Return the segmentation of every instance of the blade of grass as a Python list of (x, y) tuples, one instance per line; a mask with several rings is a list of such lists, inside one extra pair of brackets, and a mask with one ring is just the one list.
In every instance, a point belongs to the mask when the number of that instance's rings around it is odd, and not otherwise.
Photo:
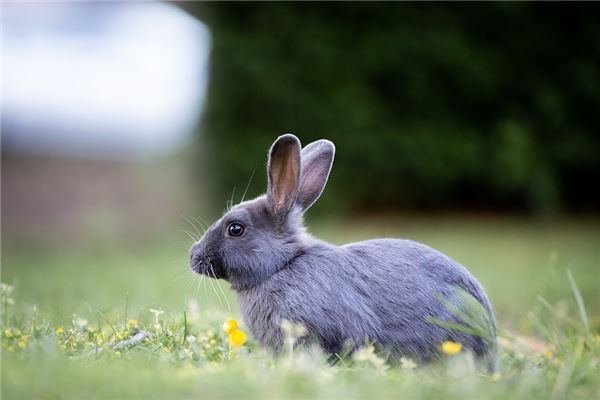
[(587, 335), (591, 334), (589, 326), (589, 323), (585, 306), (583, 299), (573, 276), (570, 270), (567, 268), (567, 274), (577, 305), (579, 313)]
[(112, 330), (116, 338), (117, 337), (119, 336), (117, 332), (112, 323), (108, 319), (100, 310), (96, 309), (96, 311), (100, 316), (100, 317), (106, 321)]
[(187, 334), (187, 315), (185, 310), (183, 313), (183, 325), (184, 329), (182, 341), (182, 345), (184, 345), (186, 340)]

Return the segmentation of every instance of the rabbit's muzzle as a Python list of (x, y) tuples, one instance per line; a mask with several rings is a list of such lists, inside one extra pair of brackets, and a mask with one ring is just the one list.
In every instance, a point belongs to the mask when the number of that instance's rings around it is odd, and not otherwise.
[(217, 279), (227, 279), (227, 274), (225, 269), (220, 262), (214, 258), (204, 254), (200, 252), (195, 252), (193, 249), (190, 255), (190, 267), (192, 271), (198, 274), (205, 275), (212, 278)]

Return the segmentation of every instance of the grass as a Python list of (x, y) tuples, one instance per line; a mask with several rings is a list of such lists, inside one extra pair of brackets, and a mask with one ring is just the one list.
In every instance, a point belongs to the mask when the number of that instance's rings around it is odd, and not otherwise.
[[(2, 301), (2, 398), (70, 399), (75, 398), (373, 398), (600, 398), (600, 301), (598, 292), (600, 230), (596, 221), (566, 221), (538, 224), (520, 220), (447, 218), (441, 219), (374, 218), (358, 222), (322, 222), (312, 229), (321, 237), (340, 243), (377, 236), (409, 237), (436, 247), (469, 267), (485, 286), (496, 309), (501, 328), (499, 373), (490, 376), (477, 373), (468, 354), (449, 355), (436, 366), (417, 369), (409, 359), (392, 369), (377, 355), (366, 350), (331, 367), (317, 350), (292, 351), (277, 359), (259, 349), (251, 337), (240, 347), (232, 347), (220, 326), (231, 317), (241, 323), (234, 296), (222, 282), (222, 289), (187, 272), (187, 246), (181, 236), (151, 243), (123, 245), (116, 240), (101, 240), (75, 246), (3, 246), (2, 280), (15, 288), (4, 287)], [(152, 335), (132, 345), (122, 344), (141, 330)]]

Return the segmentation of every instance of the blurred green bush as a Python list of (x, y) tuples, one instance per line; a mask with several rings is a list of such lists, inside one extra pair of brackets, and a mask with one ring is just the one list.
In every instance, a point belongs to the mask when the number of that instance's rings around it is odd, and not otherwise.
[(249, 194), (263, 191), (265, 179), (263, 169), (267, 147), (280, 133), (293, 132), (305, 143), (321, 138), (333, 139), (338, 149), (332, 179), (319, 209), (353, 211), (400, 208), (496, 208), (548, 212), (559, 210), (597, 209), (600, 202), (600, 126), (597, 115), (600, 108), (600, 16), (594, 4), (563, 4), (503, 3), (483, 4), (331, 3), (195, 3), (182, 6), (209, 25), (213, 34), (212, 68), (208, 102), (197, 153), (200, 165), (216, 184), (215, 197), (222, 203), (236, 186), (242, 192), (253, 170), (257, 172)]

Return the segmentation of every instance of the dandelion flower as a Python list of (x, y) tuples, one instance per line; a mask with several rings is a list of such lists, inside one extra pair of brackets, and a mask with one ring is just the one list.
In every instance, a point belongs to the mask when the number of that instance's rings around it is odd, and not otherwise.
[(127, 325), (130, 327), (137, 327), (138, 325), (138, 321), (135, 319), (130, 319), (127, 321)]
[(243, 331), (238, 329), (235, 329), (229, 333), (229, 340), (230, 344), (234, 347), (240, 347), (244, 344), (246, 340), (246, 336), (244, 332)]
[(20, 340), (19, 340), (17, 344), (19, 348), (23, 349), (25, 348), (27, 344), (27, 340), (26, 339), (22, 339)]
[(6, 331), (5, 329), (5, 336), (8, 338), (12, 338), (14, 336), (11, 330), (7, 329)]
[(228, 320), (223, 324), (222, 328), (224, 332), (230, 334), (237, 329), (238, 325), (236, 321), (232, 319), (229, 320)]
[(61, 327), (60, 327), (56, 329), (55, 332), (58, 336), (59, 335), (63, 333), (64, 333), (64, 329)]
[(450, 355), (454, 355), (460, 352), (462, 348), (462, 344), (456, 342), (450, 341), (446, 341), (442, 343), (441, 347), (441, 351), (446, 354)]

